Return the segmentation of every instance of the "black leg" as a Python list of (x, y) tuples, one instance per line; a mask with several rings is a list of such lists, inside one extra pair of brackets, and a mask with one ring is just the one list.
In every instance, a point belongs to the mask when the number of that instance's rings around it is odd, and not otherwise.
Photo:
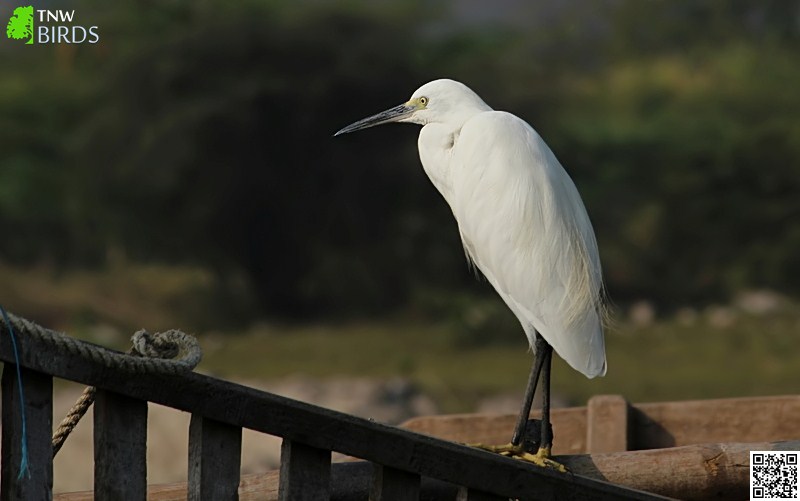
[[(542, 368), (546, 359), (548, 359), (552, 349), (540, 334), (536, 333), (534, 345), (535, 357), (528, 383), (522, 407), (512, 440), (513, 445), (518, 446), (521, 444), (525, 434), (525, 431), (533, 401), (535, 391)], [(547, 395), (549, 398), (549, 384), (547, 385)], [(547, 382), (549, 383), (549, 370), (548, 368), (547, 377)], [(549, 401), (548, 404), (548, 413), (549, 411)]]
[(552, 353), (552, 347), (548, 344), (546, 348), (546, 354), (543, 369), (542, 381), (543, 399), (540, 448), (551, 450), (553, 437), (550, 422), (550, 384)]

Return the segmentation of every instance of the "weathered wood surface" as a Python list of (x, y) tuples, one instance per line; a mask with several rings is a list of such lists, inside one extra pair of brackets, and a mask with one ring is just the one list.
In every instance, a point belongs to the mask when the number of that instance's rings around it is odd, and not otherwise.
[(458, 491), (456, 498), (455, 497), (456, 501), (508, 501), (506, 498), (483, 492), (475, 490), (471, 490), (461, 487)]
[[(748, 499), (749, 475), (749, 450), (800, 450), (800, 441), (779, 442), (703, 444), (664, 449), (583, 455), (563, 456), (559, 458), (577, 474), (598, 478), (671, 497), (693, 500), (728, 500), (732, 501)], [(372, 465), (365, 462), (332, 464), (331, 499), (337, 501), (365, 501), (371, 484)], [(240, 501), (278, 500), (278, 472), (269, 472), (265, 474), (243, 476), (239, 491)], [(457, 487), (423, 478), (420, 499), (456, 499)], [(151, 486), (148, 497), (152, 501), (176, 501), (186, 499), (186, 484)], [(88, 501), (92, 499), (91, 492), (59, 495), (56, 501)], [(482, 493), (480, 498), (476, 492), (478, 499), (491, 499), (490, 495)]]
[[(402, 428), (456, 442), (469, 443), (503, 444), (509, 442), (513, 433), (517, 418), (515, 414), (457, 414), (453, 415), (431, 416), (413, 418), (401, 424)], [(586, 408), (567, 408), (565, 409), (551, 409), (551, 420), (554, 435), (553, 454), (577, 454), (586, 452)], [(542, 414), (538, 411), (530, 413), (531, 418), (540, 419)]]
[(188, 501), (236, 501), (238, 497), (238, 490), (240, 479), (242, 428), (210, 420), (194, 413), (191, 419), (189, 430), (189, 444)]
[(370, 496), (370, 501), (418, 501), (421, 487), (421, 480), (419, 475), (379, 465), (374, 465), (374, 470), (372, 480), (372, 490)]
[(632, 440), (634, 450), (679, 446), (698, 443), (734, 442), (773, 442), (779, 440), (794, 440), (800, 438), (798, 427), (800, 420), (800, 395), (775, 396), (641, 404), (635, 406), (632, 413), (633, 431)]
[(28, 469), (29, 474), (19, 478), (19, 468), (22, 455), (22, 416), (20, 409), (17, 372), (14, 365), (7, 363), (3, 367), (2, 384), (2, 468), (0, 498), (4, 501), (19, 500), (48, 500), (52, 498), (53, 477), (51, 436), (52, 428), (52, 376), (20, 367), (25, 403), (25, 414), (27, 431)]
[[(235, 426), (241, 426), (327, 451), (335, 451), (401, 470), (411, 472), (501, 496), (516, 497), (519, 492), (535, 492), (543, 499), (649, 499), (648, 493), (633, 492), (605, 482), (541, 469), (515, 460), (338, 412), (195, 373), (169, 377), (169, 384), (164, 384), (164, 376), (153, 374), (139, 374), (135, 377), (120, 373), (74, 354), (57, 351), (49, 345), (30, 339), (26, 350), (21, 355), (22, 365), (63, 378), (109, 390), (134, 399), (147, 400)], [(0, 336), (0, 359), (8, 361), (14, 358), (7, 336)]]
[(331, 454), (330, 450), (319, 449), (305, 444), (284, 439), (281, 448), (281, 460), (279, 490), (279, 501), (312, 501), (328, 499), (330, 495), (330, 484)]
[(629, 403), (620, 395), (601, 395), (590, 398), (587, 408), (586, 452), (590, 454), (625, 451), (630, 449)]
[(145, 501), (147, 492), (146, 448), (147, 434), (147, 401), (135, 399), (98, 388), (94, 405), (94, 454), (95, 462), (94, 485), (97, 498), (102, 500), (123, 499), (133, 501)]
[(590, 455), (580, 455), (562, 458), (565, 464), (574, 471), (583, 475), (662, 494), (666, 496), (692, 500), (724, 499), (733, 501), (749, 499), (749, 453), (753, 450), (800, 450), (800, 441), (778, 442), (701, 444), (664, 449), (657, 449)]
[[(769, 442), (800, 439), (797, 424), (800, 420), (800, 395), (756, 397), (656, 403), (628, 405), (628, 450), (638, 450), (680, 446), (705, 443), (740, 442)], [(508, 443), (517, 415), (469, 414), (421, 417), (406, 421), (400, 426), (414, 431), (458, 442)], [(595, 412), (590, 417), (587, 407), (551, 409), (551, 418), (555, 437), (553, 451), (555, 455), (589, 453), (589, 429), (594, 426), (606, 426), (596, 418), (605, 416), (606, 412)], [(530, 417), (539, 418), (539, 412), (532, 412)], [(606, 405), (614, 400), (604, 400)], [(620, 447), (617, 451), (626, 450)]]
[[(98, 469), (95, 478), (98, 498), (115, 500), (122, 491), (125, 499), (144, 499), (145, 488), (143, 423), (146, 419), (146, 400), (200, 415), (209, 420), (280, 436), (291, 452), (281, 475), (284, 480), (307, 468), (308, 464), (326, 465), (332, 450), (384, 465), (390, 471), (401, 471), (424, 477), (434, 477), (487, 496), (524, 498), (527, 492), (535, 492), (538, 499), (652, 499), (656, 496), (606, 483), (628, 484), (646, 477), (645, 473), (629, 479), (637, 464), (648, 465), (648, 472), (659, 475), (645, 486), (649, 489), (679, 489), (681, 497), (716, 495), (738, 496), (739, 477), (747, 463), (741, 459), (754, 447), (742, 448), (745, 444), (708, 445), (564, 458), (575, 474), (561, 474), (464, 446), (377, 423), (194, 373), (169, 377), (170, 385), (164, 385), (164, 376), (147, 374), (130, 377), (73, 354), (58, 353), (51, 347), (30, 339), (21, 355), (23, 364), (32, 374), (37, 371), (99, 387), (98, 407), (95, 412)], [(620, 406), (616, 399), (599, 399), (588, 408), (554, 411), (554, 427), (564, 449), (596, 447), (641, 449), (710, 440), (715, 437), (754, 432), (758, 436), (796, 438), (795, 424), (800, 413), (800, 397), (768, 397), (747, 399)], [(496, 415), (483, 419), (483, 432), (500, 438), (483, 438), (476, 434), (474, 417), (462, 419), (460, 432), (470, 431), (461, 438), (441, 421), (427, 421), (429, 429), (439, 427), (450, 438), (461, 441), (506, 442), (515, 421), (510, 415), (508, 430), (499, 429)], [(623, 423), (625, 438), (598, 442), (590, 429), (600, 430), (609, 423)], [(0, 336), (0, 360), (8, 362), (14, 359), (7, 336)], [(290, 481), (283, 490), (282, 499), (312, 499), (303, 492), (295, 494)], [(325, 451), (326, 461), (290, 460), (308, 456), (304, 452)], [(113, 446), (127, 445), (124, 453), (114, 453)], [(5, 392), (13, 396), (13, 390), (4, 378)], [(50, 410), (52, 394), (47, 394), (45, 406)], [(770, 448), (767, 443), (755, 445), (762, 450)], [(570, 433), (569, 426), (579, 429), (583, 433)], [(4, 486), (12, 484), (4, 472)], [(788, 449), (799, 448), (796, 441)], [(363, 477), (369, 486), (371, 476)]]
[[(370, 462), (358, 461), (360, 462), (334, 463), (331, 468), (331, 501), (366, 501), (369, 497), (371, 485), (370, 480), (373, 473), (373, 466)], [(239, 491), (239, 501), (274, 501), (278, 500), (279, 471), (273, 471), (260, 474), (242, 475)], [(437, 501), (455, 499), (457, 488), (451, 484), (423, 477), (420, 490), (420, 501)], [(148, 493), (148, 501), (186, 501), (187, 483), (174, 483), (150, 486)], [(85, 492), (60, 494), (55, 497), (56, 501), (90, 501), (94, 499), (91, 491)]]
[[(590, 462), (580, 457), (568, 459), (576, 472), (641, 489), (678, 497), (688, 497), (681, 489), (697, 492), (696, 499), (720, 499), (718, 492), (745, 500), (748, 478), (749, 450), (781, 448), (785, 450), (800, 450), (800, 443), (788, 442), (783, 444), (749, 443), (723, 443), (673, 449), (641, 451), (632, 455), (592, 454)], [(772, 441), (798, 437), (796, 423), (800, 422), (800, 396), (779, 396), (645, 404), (631, 406), (631, 414), (640, 413), (637, 421), (645, 425), (644, 429), (633, 432), (639, 445), (652, 445), (668, 437), (679, 444), (712, 436), (723, 442), (734, 442), (754, 436)], [(412, 419), (403, 425), (430, 434), (438, 434), (447, 439), (493, 443), (508, 441), (516, 416), (462, 415), (458, 416), (438, 416)], [(569, 433), (579, 433), (586, 441), (588, 408), (554, 409), (552, 415), (557, 434), (555, 453), (561, 454), (558, 441), (567, 443), (569, 450), (582, 440), (563, 436)], [(332, 499), (365, 499), (369, 470), (364, 469), (337, 476), (343, 465), (333, 465)], [(277, 473), (245, 476), (240, 491), (241, 499), (277, 499)], [(152, 499), (162, 500), (185, 499), (186, 485), (177, 484), (170, 486), (155, 486), (151, 488)], [(429, 499), (452, 499), (455, 487), (439, 482), (439, 496)], [(92, 499), (89, 493), (62, 498), (66, 500)], [(422, 479), (422, 499), (426, 499), (426, 487), (430, 486), (428, 479)], [(631, 416), (628, 428), (636, 427)], [(665, 471), (682, 473), (665, 475)], [(736, 426), (727, 425), (732, 419)]]

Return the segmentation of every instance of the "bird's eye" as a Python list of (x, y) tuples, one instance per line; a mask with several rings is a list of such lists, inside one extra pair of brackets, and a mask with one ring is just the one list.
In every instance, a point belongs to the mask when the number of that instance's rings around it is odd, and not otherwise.
[(419, 99), (419, 103), (424, 106), (428, 104), (428, 100), (429, 101), (427, 97), (420, 97)]

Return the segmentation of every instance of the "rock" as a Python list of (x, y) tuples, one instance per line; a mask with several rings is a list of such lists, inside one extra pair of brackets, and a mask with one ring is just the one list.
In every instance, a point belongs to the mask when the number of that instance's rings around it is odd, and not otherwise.
[(629, 317), (631, 322), (638, 327), (645, 327), (653, 324), (656, 312), (652, 303), (645, 300), (640, 300), (632, 305), (629, 310)]
[(776, 292), (769, 290), (752, 290), (739, 293), (734, 300), (734, 305), (747, 313), (755, 315), (764, 315), (774, 312), (779, 309), (787, 303), (786, 298)]
[(724, 329), (732, 326), (736, 320), (737, 316), (736, 312), (732, 308), (723, 306), (711, 306), (706, 309), (707, 322), (713, 327)]

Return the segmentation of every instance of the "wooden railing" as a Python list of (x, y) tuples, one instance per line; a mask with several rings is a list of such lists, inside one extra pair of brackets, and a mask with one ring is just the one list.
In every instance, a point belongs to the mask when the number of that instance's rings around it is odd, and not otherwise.
[[(280, 500), (322, 500), (331, 498), (331, 452), (335, 451), (374, 463), (371, 500), (419, 500), (422, 477), (459, 486), (459, 500), (541, 499), (603, 500), (618, 499), (662, 499), (666, 498), (571, 474), (559, 473), (469, 447), (330, 410), (195, 373), (168, 376), (153, 374), (130, 376), (70, 353), (61, 353), (48, 344), (31, 339), (19, 338), (21, 381), (18, 381), (12, 348), (5, 326), (0, 329), (0, 358), (5, 364), (2, 377), (2, 501), (19, 499), (40, 501), (52, 498), (52, 386), (54, 377), (98, 387), (94, 416), (94, 493), (97, 500), (145, 500), (147, 489), (146, 467), (147, 405), (148, 401), (190, 412), (188, 492), (189, 500), (236, 500), (240, 479), (241, 433), (244, 427), (283, 438), (280, 473)], [(21, 382), (24, 392), (30, 475), (19, 477), (22, 436), (22, 415), (17, 384)]]

